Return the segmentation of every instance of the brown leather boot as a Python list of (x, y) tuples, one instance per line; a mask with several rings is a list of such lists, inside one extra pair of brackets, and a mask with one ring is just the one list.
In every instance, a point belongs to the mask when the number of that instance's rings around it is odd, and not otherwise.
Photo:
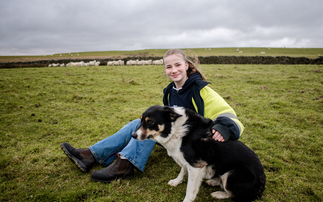
[(97, 182), (109, 183), (117, 179), (129, 179), (133, 178), (134, 174), (134, 166), (126, 159), (121, 159), (119, 155), (118, 155), (114, 162), (107, 167), (103, 169), (95, 171), (92, 173), (91, 178), (92, 181)]
[(65, 153), (78, 167), (80, 169), (84, 172), (88, 172), (94, 165), (96, 163), (96, 159), (95, 158), (90, 150), (91, 149), (77, 149), (73, 147), (68, 143), (66, 142), (67, 143), (63, 143), (60, 145), (62, 149)]

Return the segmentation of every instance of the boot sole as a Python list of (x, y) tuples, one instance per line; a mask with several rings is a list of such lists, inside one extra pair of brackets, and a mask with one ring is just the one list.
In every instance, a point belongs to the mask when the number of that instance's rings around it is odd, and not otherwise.
[(88, 172), (89, 171), (85, 169), (85, 165), (78, 159), (71, 154), (65, 147), (63, 144), (64, 144), (63, 142), (60, 146), (61, 148), (64, 152), (69, 158), (80, 170), (84, 172)]

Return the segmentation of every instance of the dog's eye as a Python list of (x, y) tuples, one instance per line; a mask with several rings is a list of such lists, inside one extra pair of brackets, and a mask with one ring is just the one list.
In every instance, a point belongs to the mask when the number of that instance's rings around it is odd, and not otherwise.
[(153, 125), (153, 121), (149, 120), (147, 122), (148, 127), (149, 126)]

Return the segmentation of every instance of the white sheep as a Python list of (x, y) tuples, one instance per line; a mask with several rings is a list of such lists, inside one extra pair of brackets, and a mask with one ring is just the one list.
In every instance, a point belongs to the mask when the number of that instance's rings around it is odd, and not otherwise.
[(108, 61), (107, 64), (107, 66), (111, 66), (114, 65), (114, 62), (112, 61)]
[(126, 62), (126, 65), (131, 65), (132, 60), (130, 60)]
[(124, 61), (120, 60), (116, 61), (109, 61), (107, 62), (107, 66), (115, 66), (116, 65), (117, 66), (124, 65)]
[(96, 60), (92, 61), (89, 61), (89, 66), (95, 66)]
[(119, 60), (119, 64), (122, 66), (124, 66), (124, 64), (125, 64), (123, 60)]
[(95, 63), (95, 66), (99, 66), (100, 64), (99, 60), (98, 62)]
[(261, 52), (261, 54), (265, 54), (265, 52)]
[(143, 65), (144, 64), (144, 60), (139, 61), (138, 59), (137, 61), (137, 65)]
[(163, 59), (159, 59), (161, 60), (155, 60), (151, 63), (154, 65), (163, 65)]
[(119, 61), (113, 61), (113, 65), (115, 66), (119, 66)]
[(131, 60), (131, 65), (137, 65), (139, 61), (137, 60), (133, 60), (132, 62)]
[(64, 67), (66, 65), (63, 63), (59, 65), (61, 66), (59, 67)]
[(134, 61), (136, 60), (131, 60), (127, 61), (126, 65), (136, 65), (140, 62), (138, 60)]
[(143, 60), (143, 65), (151, 65), (152, 64), (152, 60)]
[(84, 62), (82, 61), (80, 62), (73, 62), (72, 61), (71, 66), (84, 66)]

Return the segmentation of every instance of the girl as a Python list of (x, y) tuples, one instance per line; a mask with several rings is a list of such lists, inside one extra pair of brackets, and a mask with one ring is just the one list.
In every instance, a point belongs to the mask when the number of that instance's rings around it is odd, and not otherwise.
[[(214, 120), (212, 130), (213, 134), (213, 139), (222, 142), (229, 140), (235, 140), (239, 138), (244, 128), (242, 124), (238, 119), (234, 111), (226, 102), (222, 97), (209, 87), (205, 77), (197, 68), (198, 60), (196, 56), (189, 58), (179, 49), (169, 49), (164, 56), (164, 64), (167, 77), (173, 81), (164, 89), (163, 103), (172, 107), (180, 106), (194, 110), (201, 115), (207, 118)], [(140, 120), (138, 119), (127, 124), (123, 128), (113, 135), (91, 146), (87, 149), (78, 149), (74, 148), (68, 143), (62, 143), (61, 147), (66, 154), (82, 171), (87, 172), (91, 169), (96, 162), (108, 167), (93, 172), (91, 176), (92, 181), (108, 183), (116, 179), (129, 179), (133, 177), (134, 173), (134, 167), (143, 172), (146, 164), (156, 142), (152, 140), (138, 141), (132, 138), (131, 135), (140, 124)], [(116, 159), (111, 165), (110, 163), (116, 158)]]

